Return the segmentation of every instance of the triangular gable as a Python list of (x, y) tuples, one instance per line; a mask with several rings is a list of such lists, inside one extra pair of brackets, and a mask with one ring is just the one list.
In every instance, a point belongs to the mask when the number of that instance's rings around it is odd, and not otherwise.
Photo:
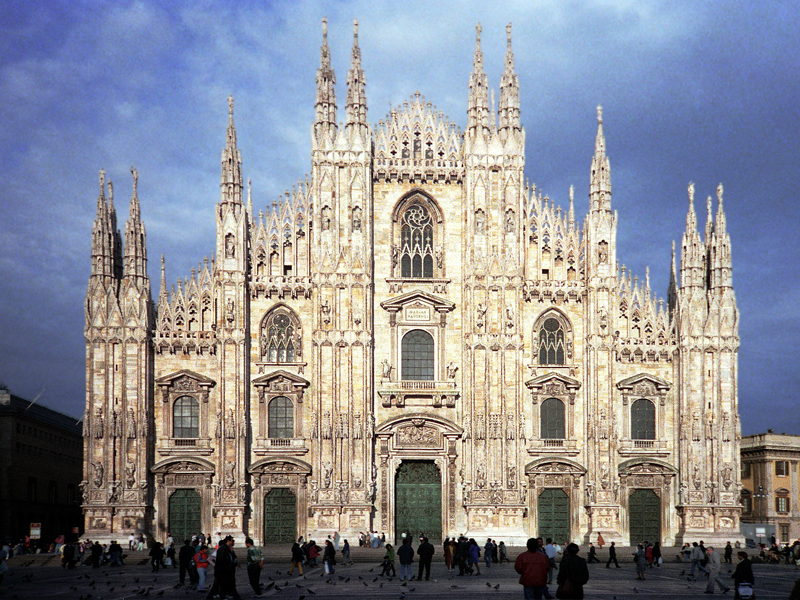
[(388, 312), (399, 312), (406, 305), (416, 300), (422, 301), (432, 305), (437, 312), (451, 312), (455, 307), (454, 303), (438, 297), (432, 294), (419, 290), (415, 290), (385, 301), (381, 303), (381, 307)]
[(162, 387), (166, 387), (174, 385), (176, 381), (184, 378), (194, 380), (200, 387), (212, 387), (216, 385), (215, 381), (207, 377), (187, 369), (185, 369), (164, 376), (156, 379), (155, 383)]
[(258, 386), (269, 386), (274, 382), (283, 380), (294, 388), (307, 388), (311, 382), (300, 376), (285, 370), (279, 369), (266, 374), (253, 380), (253, 385)]
[(559, 373), (554, 372), (550, 372), (525, 382), (526, 387), (532, 390), (541, 390), (548, 384), (561, 384), (568, 390), (577, 390), (581, 385), (579, 381)]
[(646, 373), (640, 373), (623, 380), (616, 384), (618, 389), (623, 390), (633, 390), (638, 384), (649, 384), (659, 391), (666, 391), (670, 389), (671, 385), (669, 382), (650, 374)]

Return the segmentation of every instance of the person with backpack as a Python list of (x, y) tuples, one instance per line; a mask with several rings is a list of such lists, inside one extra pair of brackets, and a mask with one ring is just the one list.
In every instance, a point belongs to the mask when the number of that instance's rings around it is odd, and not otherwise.
[(579, 548), (577, 544), (571, 543), (566, 546), (566, 552), (561, 561), (559, 567), (559, 571), (556, 580), (558, 587), (556, 593), (556, 598), (575, 599), (579, 600), (584, 598), (583, 587), (589, 580), (589, 570), (586, 562), (582, 557), (578, 556)]

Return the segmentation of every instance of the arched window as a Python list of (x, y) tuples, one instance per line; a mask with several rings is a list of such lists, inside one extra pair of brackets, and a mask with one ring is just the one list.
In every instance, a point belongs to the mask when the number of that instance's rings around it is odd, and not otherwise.
[(181, 396), (175, 402), (173, 406), (173, 438), (199, 438), (199, 405), (196, 399), (189, 396)]
[(430, 334), (422, 330), (412, 330), (405, 335), (402, 340), (402, 368), (401, 375), (403, 380), (434, 380), (434, 341)]
[(280, 307), (269, 313), (263, 322), (261, 332), (261, 350), (262, 360), (273, 363), (293, 363), (299, 361), (301, 354), (299, 329), (297, 319), (285, 307)]
[(565, 333), (564, 328), (557, 318), (553, 317), (548, 317), (543, 322), (539, 332), (539, 364), (544, 365), (560, 365), (565, 364)]
[(433, 220), (428, 210), (422, 204), (414, 203), (406, 209), (401, 218), (400, 235), (400, 250), (401, 278), (433, 278), (434, 255), (433, 244)]
[(541, 420), (540, 439), (565, 439), (565, 409), (564, 404), (561, 400), (554, 398), (550, 398), (541, 403)]
[(288, 398), (284, 396), (279, 396), (272, 399), (268, 404), (268, 437), (273, 439), (276, 438), (294, 438), (294, 424), (293, 413), (294, 409), (292, 401)]
[(631, 404), (631, 439), (636, 440), (653, 440), (656, 438), (655, 415), (655, 405), (650, 400), (644, 399), (639, 399)]
[(751, 491), (743, 488), (741, 495), (742, 505), (743, 509), (743, 513), (747, 514), (751, 514), (753, 511), (753, 497)]

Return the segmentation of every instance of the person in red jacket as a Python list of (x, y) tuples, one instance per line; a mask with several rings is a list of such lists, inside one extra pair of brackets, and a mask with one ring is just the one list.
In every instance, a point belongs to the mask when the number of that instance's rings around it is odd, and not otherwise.
[(549, 559), (545, 554), (538, 550), (538, 543), (536, 538), (530, 538), (527, 542), (527, 551), (519, 555), (515, 562), (515, 571), (520, 574), (519, 582), (523, 587), (525, 600), (541, 600), (546, 593), (547, 587), (547, 578), (549, 567)]
[(198, 591), (206, 591), (205, 582), (206, 584), (206, 575), (209, 564), (209, 557), (208, 548), (205, 544), (201, 545), (199, 550), (193, 557), (198, 575), (199, 580), (198, 585)]

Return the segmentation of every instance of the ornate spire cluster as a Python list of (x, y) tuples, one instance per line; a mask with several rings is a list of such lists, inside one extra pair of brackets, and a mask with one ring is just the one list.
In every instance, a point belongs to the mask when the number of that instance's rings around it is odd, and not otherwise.
[(142, 223), (138, 193), (138, 173), (135, 168), (131, 167), (133, 182), (132, 197), (130, 202), (129, 215), (125, 229), (125, 278), (133, 278), (139, 283), (143, 283), (147, 277), (146, 241), (144, 224)]
[(481, 47), (481, 36), (482, 28), (479, 23), (476, 27), (476, 47), (474, 57), (473, 70), (470, 76), (469, 86), (470, 90), (468, 106), (468, 130), (471, 135), (479, 132), (483, 132), (489, 128), (488, 82), (483, 63), (483, 55)]
[(330, 142), (334, 140), (337, 129), (337, 109), (335, 95), (335, 75), (331, 65), (331, 60), (327, 37), (327, 17), (322, 20), (323, 30), (323, 38), (320, 57), (320, 66), (317, 71), (316, 84), (316, 97), (315, 101), (316, 111), (316, 116), (314, 128), (314, 135), (316, 143), (321, 146), (324, 138)]
[(512, 27), (510, 23), (506, 26), (507, 36), (507, 46), (505, 58), (505, 68), (500, 83), (499, 114), (499, 129), (501, 136), (505, 137), (510, 129), (516, 131), (521, 129), (520, 118), (519, 82), (515, 71), (513, 49), (512, 51), (511, 31)]
[(367, 117), (367, 105), (365, 87), (366, 83), (364, 73), (361, 64), (361, 53), (358, 42), (358, 23), (357, 19), (354, 23), (354, 38), (351, 59), (351, 66), (348, 72), (347, 81), (346, 125), (348, 129), (364, 133), (368, 130)]
[(693, 183), (689, 183), (688, 189), (689, 207), (686, 220), (686, 229), (683, 235), (681, 257), (681, 288), (705, 288), (705, 266), (706, 250), (697, 228), (697, 217), (695, 212), (694, 203), (695, 188)]
[(106, 173), (102, 169), (99, 174), (99, 193), (97, 201), (97, 212), (92, 231), (92, 265), (90, 282), (99, 283), (106, 287), (117, 279), (121, 265), (118, 266), (116, 260), (119, 234), (116, 227), (116, 215), (113, 205), (113, 190), (110, 180), (108, 184), (112, 201), (106, 200), (105, 189), (106, 185), (105, 181)]

